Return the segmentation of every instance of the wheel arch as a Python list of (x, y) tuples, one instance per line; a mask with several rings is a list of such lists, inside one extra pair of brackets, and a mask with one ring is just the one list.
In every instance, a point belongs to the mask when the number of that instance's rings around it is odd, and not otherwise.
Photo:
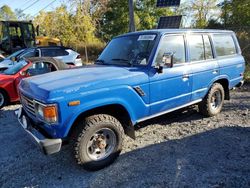
[(115, 117), (121, 123), (124, 130), (125, 134), (134, 139), (135, 139), (134, 127), (132, 122), (131, 117), (128, 111), (123, 105), (119, 104), (108, 104), (110, 105), (106, 105), (94, 108), (83, 112), (78, 115), (75, 119), (69, 130), (68, 135), (67, 137), (71, 137), (77, 129), (78, 128), (77, 125), (79, 121), (83, 121), (86, 117), (97, 114), (107, 114)]
[(217, 80), (213, 83), (218, 83), (222, 85), (224, 89), (225, 95), (224, 99), (226, 100), (230, 100), (230, 94), (229, 87), (229, 83), (228, 79), (224, 78), (222, 78)]
[(224, 89), (225, 95), (224, 99), (226, 100), (230, 100), (230, 92), (229, 85), (230, 87), (229, 83), (230, 85), (229, 81), (229, 77), (225, 75), (223, 77), (221, 74), (221, 76), (214, 78), (210, 83), (208, 87), (208, 90), (206, 94), (207, 94), (214, 83), (218, 83), (222, 85)]

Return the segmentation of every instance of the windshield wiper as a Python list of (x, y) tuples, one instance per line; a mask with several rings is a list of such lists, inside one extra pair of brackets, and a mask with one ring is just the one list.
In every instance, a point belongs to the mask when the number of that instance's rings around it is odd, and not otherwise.
[(95, 62), (95, 63), (100, 64), (105, 64), (105, 61), (101, 59), (97, 59)]
[(132, 62), (128, 61), (130, 60), (119, 58), (115, 58), (111, 60), (114, 61), (122, 61), (126, 63), (127, 64), (131, 65), (132, 66), (133, 65)]

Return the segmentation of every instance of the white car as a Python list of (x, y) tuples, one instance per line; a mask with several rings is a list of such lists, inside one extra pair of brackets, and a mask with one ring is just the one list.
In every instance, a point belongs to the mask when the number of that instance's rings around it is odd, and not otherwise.
[(60, 46), (45, 46), (47, 47), (43, 47), (25, 48), (27, 49), (20, 50), (12, 54), (1, 62), (0, 63), (0, 71), (8, 68), (14, 65), (15, 63), (24, 58), (37, 57), (52, 57), (57, 59), (65, 63), (66, 64), (76, 66), (82, 66), (82, 62), (80, 54), (74, 51), (73, 49)]

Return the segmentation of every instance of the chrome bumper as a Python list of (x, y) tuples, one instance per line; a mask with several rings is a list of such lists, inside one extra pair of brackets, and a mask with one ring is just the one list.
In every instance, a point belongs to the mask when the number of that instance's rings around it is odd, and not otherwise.
[(32, 139), (42, 150), (44, 154), (48, 155), (59, 152), (61, 149), (62, 143), (62, 139), (54, 139), (46, 138), (45, 136), (32, 126), (32, 124), (29, 119), (26, 115), (24, 110), (23, 110), (21, 106), (20, 109), (16, 111), (15, 112), (18, 118), (18, 120), (20, 124), (26, 133), (28, 133)]

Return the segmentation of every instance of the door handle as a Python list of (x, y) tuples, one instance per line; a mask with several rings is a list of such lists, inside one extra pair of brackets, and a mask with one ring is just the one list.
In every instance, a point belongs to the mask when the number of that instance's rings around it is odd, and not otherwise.
[(216, 69), (215, 71), (214, 69), (212, 73), (214, 74), (218, 74), (219, 71)]
[(181, 77), (184, 79), (189, 79), (190, 75), (189, 74), (185, 74)]

